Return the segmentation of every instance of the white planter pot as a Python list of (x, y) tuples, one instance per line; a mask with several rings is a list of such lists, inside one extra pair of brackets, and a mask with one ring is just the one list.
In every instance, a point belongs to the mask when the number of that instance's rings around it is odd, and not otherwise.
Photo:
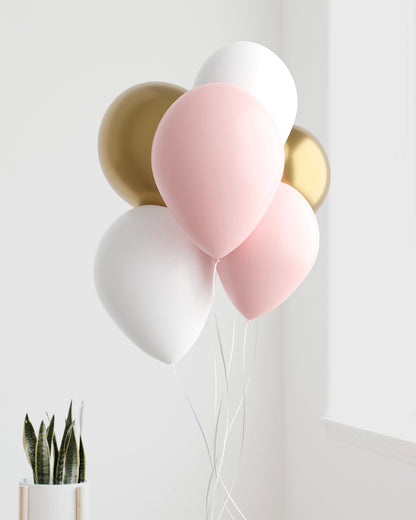
[(88, 511), (88, 483), (59, 485), (43, 485), (33, 484), (27, 480), (24, 480), (19, 483), (20, 491), (20, 520), (88, 520), (89, 516)]

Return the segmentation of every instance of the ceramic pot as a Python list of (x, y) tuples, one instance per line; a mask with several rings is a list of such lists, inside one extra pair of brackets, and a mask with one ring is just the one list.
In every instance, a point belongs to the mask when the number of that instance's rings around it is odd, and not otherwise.
[(28, 478), (19, 483), (20, 513), (20, 520), (89, 520), (88, 503), (88, 485), (86, 482), (78, 484), (50, 485), (45, 485), (33, 484)]

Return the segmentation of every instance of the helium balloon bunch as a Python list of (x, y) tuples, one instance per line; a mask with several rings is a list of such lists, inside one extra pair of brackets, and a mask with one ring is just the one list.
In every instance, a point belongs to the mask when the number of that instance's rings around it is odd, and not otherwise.
[(116, 192), (134, 207), (115, 222), (105, 234), (98, 248), (95, 265), (95, 281), (98, 294), (107, 312), (129, 338), (147, 353), (172, 366), (192, 347), (204, 326), (212, 305), (217, 273), (233, 304), (247, 320), (252, 320), (276, 308), (291, 294), (310, 272), (318, 253), (319, 233), (315, 212), (325, 197), (329, 183), (329, 166), (322, 147), (310, 133), (294, 125), (297, 107), (297, 95), (293, 78), (283, 61), (269, 49), (252, 42), (234, 42), (218, 50), (202, 66), (190, 91), (168, 83), (145, 83), (132, 87), (115, 99), (106, 112), (99, 132), (99, 157), (105, 176)]
[[(105, 234), (98, 248), (95, 264), (95, 281), (98, 294), (107, 312), (126, 335), (147, 354), (172, 366), (179, 383), (175, 365), (195, 343), (207, 320), (213, 303), (217, 273), (233, 304), (246, 319), (242, 349), (242, 393), (235, 411), (231, 413), (229, 375), (234, 350), (235, 322), (229, 360), (225, 360), (219, 329), (216, 321), (222, 369), (217, 370), (217, 356), (214, 349), (215, 404), (215, 436), (212, 450), (194, 407), (183, 389), (204, 440), (211, 467), (211, 473), (206, 494), (206, 520), (220, 519), (224, 511), (232, 518), (246, 518), (232, 496), (237, 471), (231, 483), (225, 484), (222, 473), (231, 431), (240, 413), (243, 417), (238, 469), (245, 437), (245, 396), (251, 377), (251, 369), (246, 370), (246, 357), (254, 361), (255, 345), (252, 356), (247, 354), (247, 330), (250, 321), (274, 309), (290, 296), (311, 270), (318, 253), (319, 233), (315, 212), (325, 198), (329, 184), (329, 165), (322, 147), (312, 134), (294, 124), (297, 108), (297, 94), (292, 76), (280, 58), (267, 48), (252, 42), (235, 42), (218, 50), (201, 66), (191, 91), (168, 83), (145, 83), (132, 87), (115, 99), (106, 112), (99, 132), (99, 157), (106, 178), (115, 191), (134, 207), (115, 221)], [(217, 402), (219, 374), (225, 379), (222, 397)], [(221, 414), (225, 414), (224, 434), (220, 433)]]

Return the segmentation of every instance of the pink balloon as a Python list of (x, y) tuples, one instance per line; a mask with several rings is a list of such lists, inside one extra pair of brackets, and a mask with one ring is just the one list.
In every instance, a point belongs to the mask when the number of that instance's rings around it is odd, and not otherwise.
[(271, 205), (260, 223), (247, 240), (218, 264), (218, 272), (223, 285), (235, 307), (248, 319), (254, 319), (277, 307), (298, 287), (310, 271), (316, 259), (319, 247), (319, 230), (316, 218), (313, 210), (305, 198), (296, 190), (290, 186), (282, 183)]
[(283, 144), (273, 119), (259, 101), (242, 89), (228, 84), (215, 83), (201, 86), (191, 90), (183, 95), (169, 108), (157, 128), (152, 147), (152, 166), (156, 183), (167, 206), (183, 229), (200, 248), (215, 258), (220, 258), (229, 253), (246, 239), (263, 217), (275, 194), (282, 176), (284, 163), (284, 153)]

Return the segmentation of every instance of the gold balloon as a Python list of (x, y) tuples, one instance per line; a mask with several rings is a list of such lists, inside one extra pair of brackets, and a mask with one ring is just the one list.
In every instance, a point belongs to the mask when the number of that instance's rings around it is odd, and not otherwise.
[(330, 182), (330, 167), (325, 153), (322, 147), (318, 141), (312, 134), (300, 127), (294, 126), (285, 145), (285, 163), (282, 181), (290, 185), (299, 191), (308, 201), (315, 212), (322, 203), (328, 191)]
[(150, 82), (137, 85), (125, 91), (114, 100), (105, 114), (99, 131), (98, 148), (100, 162), (105, 175), (109, 183), (118, 194), (133, 206), (150, 204), (165, 205), (154, 180), (151, 164), (151, 148), (156, 129), (160, 121), (167, 110), (186, 90), (178, 86), (166, 83), (156, 82)]

